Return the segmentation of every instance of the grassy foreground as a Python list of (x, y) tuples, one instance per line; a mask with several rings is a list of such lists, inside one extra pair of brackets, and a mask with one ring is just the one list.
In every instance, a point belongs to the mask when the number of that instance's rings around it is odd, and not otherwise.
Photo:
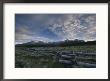
[[(70, 51), (81, 52), (85, 52), (83, 53), (89, 52), (91, 53), (96, 52), (96, 46), (94, 45), (88, 45), (86, 46), (75, 46), (59, 47), (17, 47), (16, 45), (15, 50), (15, 67), (18, 68), (65, 68), (65, 65), (61, 63), (57, 62), (56, 61), (55, 59), (56, 53), (64, 51)], [(96, 56), (77, 56), (76, 59), (76, 61), (81, 62), (93, 64), (96, 64)], [(87, 68), (83, 65), (72, 65), (73, 68)]]

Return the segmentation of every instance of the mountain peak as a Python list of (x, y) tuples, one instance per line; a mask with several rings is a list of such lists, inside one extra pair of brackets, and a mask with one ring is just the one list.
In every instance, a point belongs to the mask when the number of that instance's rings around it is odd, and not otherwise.
[(31, 42), (27, 42), (26, 44), (35, 44), (37, 42), (33, 41), (29, 41)]

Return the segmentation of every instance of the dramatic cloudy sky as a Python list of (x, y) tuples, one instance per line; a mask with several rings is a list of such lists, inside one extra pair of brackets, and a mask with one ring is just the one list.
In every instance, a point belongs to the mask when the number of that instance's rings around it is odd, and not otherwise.
[(15, 38), (16, 44), (18, 43), (22, 43), (32, 41), (42, 41), (46, 42), (59, 41), (67, 39), (71, 40), (78, 39), (84, 40), (86, 41), (91, 40), (95, 40), (96, 38), (96, 14), (16, 14), (15, 17)]

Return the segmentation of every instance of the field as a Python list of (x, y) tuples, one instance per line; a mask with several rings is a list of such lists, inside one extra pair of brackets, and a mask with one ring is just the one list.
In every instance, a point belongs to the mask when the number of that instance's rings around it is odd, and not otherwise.
[[(96, 46), (94, 45), (89, 45), (85, 46), (74, 46), (58, 47), (17, 47), (16, 45), (15, 50), (15, 67), (18, 68), (95, 68), (96, 66)], [(71, 54), (72, 56), (69, 55)]]

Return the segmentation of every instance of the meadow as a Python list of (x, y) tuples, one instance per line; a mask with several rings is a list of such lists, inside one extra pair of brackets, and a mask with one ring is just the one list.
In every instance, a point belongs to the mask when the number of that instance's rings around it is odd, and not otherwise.
[[(93, 68), (91, 67), (95, 68), (96, 66), (96, 46), (94, 45), (88, 45), (84, 46), (73, 46), (57, 47), (58, 46), (54, 47), (24, 47), (20, 46), (22, 47), (17, 47), (16, 45), (15, 49), (15, 67), (18, 68), (68, 68), (66, 67), (71, 68)], [(70, 59), (72, 60), (76, 59), (75, 60), (76, 63), (71, 64), (71, 65), (68, 63), (66, 64), (58, 61), (58, 59), (62, 58), (61, 59), (63, 58), (59, 57), (59, 55), (60, 55), (64, 52), (70, 52), (71, 54), (75, 54), (75, 58), (72, 58)], [(90, 55), (87, 53), (91, 53)], [(68, 60), (67, 62), (69, 62)], [(91, 55), (92, 54), (94, 55)], [(92, 65), (94, 66), (91, 66)]]

